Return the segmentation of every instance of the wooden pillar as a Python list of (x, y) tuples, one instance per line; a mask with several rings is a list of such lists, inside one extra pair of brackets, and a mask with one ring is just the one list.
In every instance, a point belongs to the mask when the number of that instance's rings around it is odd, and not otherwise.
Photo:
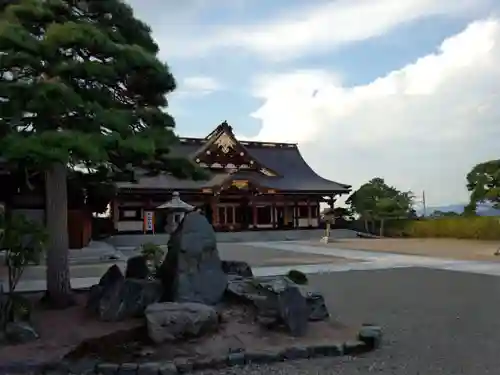
[(299, 207), (297, 203), (297, 198), (295, 198), (293, 202), (293, 226), (294, 228), (298, 228), (299, 226)]
[(275, 228), (276, 228), (276, 204), (274, 196), (273, 199), (271, 206), (271, 213), (272, 227)]
[(218, 208), (217, 201), (218, 203), (218, 198), (214, 196), (211, 199), (210, 205), (212, 210), (212, 223), (213, 227), (214, 227), (218, 226), (219, 222)]
[(312, 227), (312, 209), (310, 204), (310, 200), (308, 198), (307, 202), (308, 218), (308, 226), (311, 227)]
[(257, 206), (255, 201), (253, 201), (252, 204), (252, 223), (254, 228), (257, 228), (258, 220), (257, 210)]
[(118, 198), (117, 200), (116, 198), (112, 200), (111, 211), (112, 218), (113, 222), (113, 225), (115, 233), (118, 232), (119, 212), (119, 206)]

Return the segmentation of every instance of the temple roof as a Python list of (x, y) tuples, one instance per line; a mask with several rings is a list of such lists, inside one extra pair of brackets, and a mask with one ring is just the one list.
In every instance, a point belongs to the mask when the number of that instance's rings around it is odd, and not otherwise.
[[(322, 178), (312, 170), (303, 158), (296, 144), (286, 143), (275, 143), (240, 141), (235, 139), (231, 128), (226, 129), (227, 123), (223, 123), (206, 138), (181, 138), (179, 144), (172, 149), (172, 155), (194, 158), (209, 171), (209, 179), (201, 181), (181, 180), (169, 175), (164, 175), (138, 178), (137, 183), (118, 183), (119, 189), (189, 190), (199, 190), (217, 187), (229, 180), (246, 180), (250, 183), (265, 188), (285, 192), (321, 192), (326, 194), (333, 193), (348, 193), (351, 186)], [(200, 159), (195, 155), (200, 155), (200, 151), (206, 152), (210, 143), (216, 141), (216, 137), (220, 137), (221, 132), (230, 132), (231, 139), (237, 141), (237, 150), (249, 160), (255, 168), (240, 169), (229, 171), (221, 166), (221, 168), (212, 168), (204, 163), (200, 163)]]

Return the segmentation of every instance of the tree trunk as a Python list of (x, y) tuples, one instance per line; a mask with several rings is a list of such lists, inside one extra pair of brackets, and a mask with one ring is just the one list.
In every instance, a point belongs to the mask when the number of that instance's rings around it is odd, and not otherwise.
[(381, 219), (380, 222), (380, 229), (379, 236), (382, 237), (383, 237), (384, 233), (384, 219)]
[(46, 215), (46, 222), (49, 238), (49, 245), (47, 253), (47, 265), (46, 269), (47, 293), (44, 300), (52, 307), (57, 308), (65, 308), (74, 304), (70, 280), (68, 258), (68, 250), (69, 244), (67, 214), (67, 171), (66, 166), (62, 163), (52, 164), (52, 167), (45, 172), (45, 193), (46, 201), (45, 205)]
[(365, 216), (364, 221), (364, 225), (366, 233), (369, 233), (370, 232), (368, 224), (368, 220)]

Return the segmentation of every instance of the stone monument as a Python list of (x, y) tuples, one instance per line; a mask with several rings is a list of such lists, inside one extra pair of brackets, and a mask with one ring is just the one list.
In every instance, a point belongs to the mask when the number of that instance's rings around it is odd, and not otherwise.
[[(168, 251), (160, 269), (159, 275), (163, 285), (164, 291), (163, 301), (182, 302), (192, 302), (213, 305), (221, 300), (227, 285), (227, 277), (223, 270), (216, 243), (216, 236), (213, 228), (204, 215), (198, 211), (193, 211), (194, 207), (180, 200), (178, 193), (174, 193), (173, 200), (159, 207), (170, 210), (173, 214), (170, 223), (170, 238), (168, 244)], [(183, 215), (176, 216), (179, 212)]]

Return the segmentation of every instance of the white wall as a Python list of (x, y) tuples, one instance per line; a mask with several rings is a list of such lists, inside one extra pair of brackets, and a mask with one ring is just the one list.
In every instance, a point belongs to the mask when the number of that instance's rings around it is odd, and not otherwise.
[(117, 221), (116, 224), (116, 228), (118, 232), (129, 231), (143, 231), (143, 221), (141, 220), (139, 221)]

